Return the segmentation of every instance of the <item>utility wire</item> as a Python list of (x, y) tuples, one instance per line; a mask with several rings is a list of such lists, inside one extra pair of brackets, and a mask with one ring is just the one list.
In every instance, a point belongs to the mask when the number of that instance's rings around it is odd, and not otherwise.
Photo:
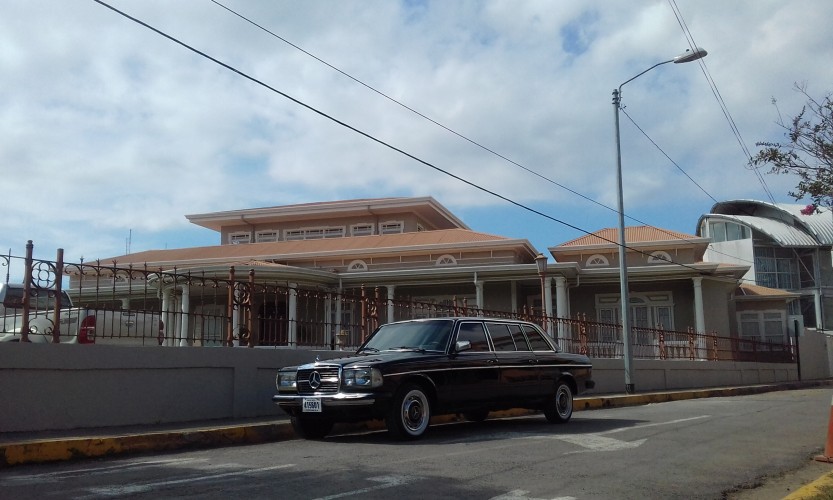
[[(375, 93), (396, 104), (460, 138), (514, 165), (519, 168), (590, 202), (618, 214), (618, 210), (595, 200), (531, 169), (437, 121), (408, 105), (392, 97), (346, 72), (249, 18), (230, 8), (216, 0), (210, 0), (211, 2), (237, 17), (276, 38)], [(642, 129), (637, 127), (675, 166), (716, 203), (718, 202), (697, 183), (652, 140)], [(678, 239), (678, 235), (662, 228), (657, 227), (629, 215), (625, 214), (628, 219)], [(634, 125), (636, 125), (629, 115), (628, 117)], [(682, 239), (689, 243), (694, 243), (686, 239)]]
[[(715, 98), (744, 154), (747, 161), (751, 159), (752, 155), (748, 149), (732, 116), (720, 92), (716, 83), (712, 77), (704, 60), (701, 58), (698, 62), (703, 73)], [(668, 0), (674, 14), (689, 44), (692, 51), (697, 45), (690, 31), (675, 0)], [(761, 173), (757, 168), (753, 168), (754, 173), (766, 194), (772, 203), (776, 204), (774, 197)]]
[[(254, 77), (197, 49), (174, 37), (100, 0), (93, 1), (179, 45), (210, 61), (307, 109), (372, 141), (384, 146), (413, 160), (463, 183), (524, 210), (588, 235), (597, 237), (602, 240), (631, 251), (644, 255), (650, 255), (638, 249), (626, 245), (622, 246), (617, 242), (606, 238), (535, 209), (486, 188), (437, 166), (346, 123), (285, 93)], [(688, 265), (671, 261), (672, 264), (692, 270), (702, 275), (708, 275), (705, 271)]]

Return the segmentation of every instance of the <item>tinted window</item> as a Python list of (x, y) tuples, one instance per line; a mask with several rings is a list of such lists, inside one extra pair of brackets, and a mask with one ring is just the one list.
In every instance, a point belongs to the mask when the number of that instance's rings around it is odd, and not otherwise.
[(552, 348), (548, 342), (544, 339), (542, 335), (538, 330), (528, 326), (525, 326), (524, 329), (533, 351), (552, 351)]
[(495, 351), (516, 351), (515, 343), (509, 330), (506, 324), (500, 323), (486, 323), (488, 331), (494, 346)]
[(518, 351), (529, 351), (531, 350), (527, 341), (521, 329), (520, 325), (513, 324), (508, 326), (508, 328), (511, 333)]
[(367, 342), (364, 347), (382, 350), (409, 348), (432, 350), (445, 350), (453, 323), (449, 320), (432, 320), (415, 322), (394, 323), (381, 326)]
[(486, 333), (481, 323), (462, 323), (460, 326), (457, 340), (468, 340), (471, 344), (471, 351), (490, 351)]

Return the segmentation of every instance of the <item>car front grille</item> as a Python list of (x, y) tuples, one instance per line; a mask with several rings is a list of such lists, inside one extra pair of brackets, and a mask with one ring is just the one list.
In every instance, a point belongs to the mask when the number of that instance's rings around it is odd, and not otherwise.
[[(299, 394), (333, 394), (338, 392), (339, 388), (339, 383), (340, 367), (336, 365), (324, 365), (309, 369), (299, 369), (297, 373), (297, 388)], [(316, 371), (320, 377), (320, 386), (316, 389), (311, 386), (311, 380), (317, 379), (312, 374)]]

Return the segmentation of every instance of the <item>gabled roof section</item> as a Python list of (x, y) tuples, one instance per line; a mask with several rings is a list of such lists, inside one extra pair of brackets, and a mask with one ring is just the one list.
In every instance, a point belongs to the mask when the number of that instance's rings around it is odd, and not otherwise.
[(222, 227), (241, 223), (256, 224), (296, 221), (318, 220), (329, 217), (375, 216), (406, 212), (414, 213), (428, 223), (433, 225), (432, 229), (470, 229), (466, 224), (433, 198), (434, 197), (399, 197), (349, 200), (299, 204), (186, 215), (190, 222), (209, 229), (220, 231)]
[[(819, 208), (818, 212), (810, 215), (803, 215), (800, 211), (806, 207), (800, 204), (774, 204), (761, 201), (740, 199), (742, 200), (730, 200), (716, 203), (708, 214), (701, 216), (696, 228), (699, 234), (702, 221), (706, 218), (717, 215), (730, 216), (743, 223), (764, 233), (783, 246), (824, 246), (833, 245), (833, 215), (829, 208)], [(800, 237), (797, 232), (804, 233)]]
[(788, 301), (800, 298), (799, 294), (777, 289), (770, 288), (751, 284), (742, 284), (735, 290), (734, 294), (736, 300), (761, 300), (784, 299)]
[[(705, 247), (710, 240), (698, 236), (647, 226), (625, 227), (625, 242), (629, 246), (672, 247), (678, 246)], [(618, 238), (619, 232), (617, 228), (606, 228), (587, 235), (561, 244), (555, 247), (548, 248), (552, 252), (557, 252), (611, 248), (618, 247)]]
[(151, 266), (214, 264), (255, 261), (282, 262), (313, 259), (317, 257), (347, 256), (394, 255), (469, 249), (515, 249), (522, 254), (526, 254), (531, 262), (537, 252), (527, 239), (512, 239), (464, 229), (443, 230), (367, 236), (241, 244), (162, 250), (151, 250), (102, 260), (102, 262), (116, 262), (120, 264), (147, 264)]

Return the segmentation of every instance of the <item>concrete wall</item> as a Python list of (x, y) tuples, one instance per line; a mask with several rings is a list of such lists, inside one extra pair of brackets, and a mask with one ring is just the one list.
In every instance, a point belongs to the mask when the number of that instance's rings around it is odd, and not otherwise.
[[(278, 367), (314, 361), (317, 355), (323, 360), (345, 354), (338, 351), (307, 351), (282, 349), (127, 347), (122, 346), (0, 343), (0, 432), (31, 431), (162, 423), (284, 415), (272, 402), (275, 375)], [(701, 361), (658, 361), (634, 360), (636, 391), (643, 392), (659, 390), (757, 384), (797, 380), (796, 365)], [(624, 373), (622, 359), (594, 359), (595, 394), (624, 393)], [(803, 379), (829, 377), (826, 343), (827, 337), (812, 339), (820, 346), (806, 349), (820, 359), (802, 364)], [(816, 364), (824, 365), (824, 370), (812, 367)]]

